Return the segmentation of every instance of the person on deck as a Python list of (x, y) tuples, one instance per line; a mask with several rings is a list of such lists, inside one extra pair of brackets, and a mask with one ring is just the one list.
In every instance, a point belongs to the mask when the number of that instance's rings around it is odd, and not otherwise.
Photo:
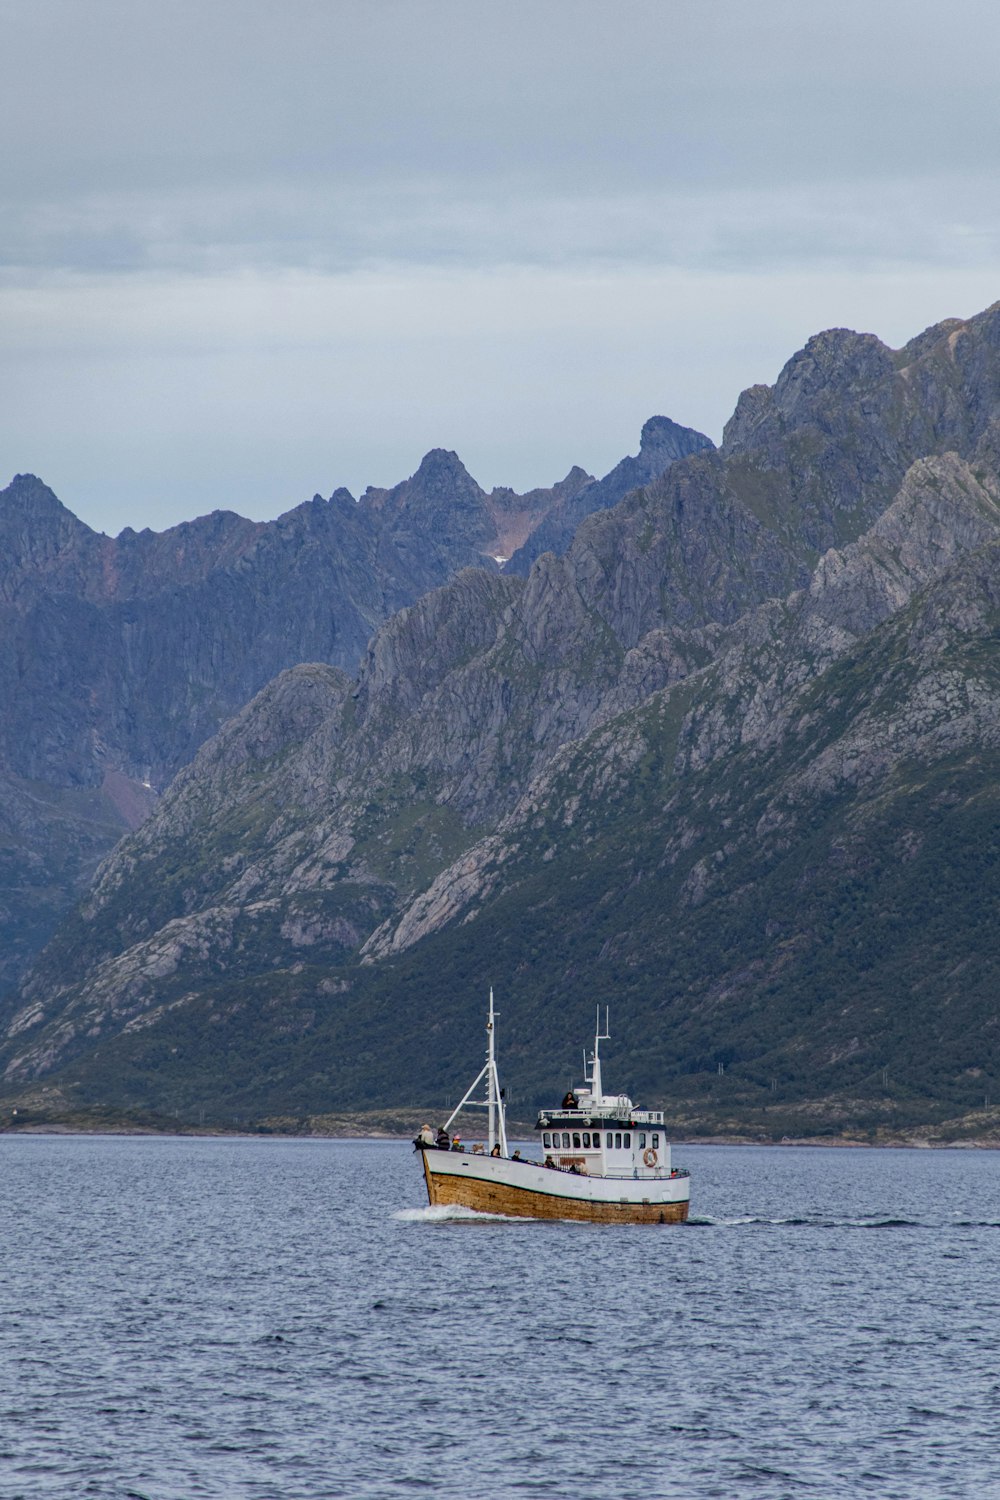
[(441, 1126), (438, 1130), (436, 1138), (436, 1144), (439, 1149), (447, 1150), (450, 1149), (450, 1138), (445, 1127)]
[(423, 1149), (433, 1148), (435, 1145), (435, 1136), (429, 1124), (424, 1123), (421, 1127), (417, 1138), (417, 1142)]
[(498, 1143), (493, 1146), (490, 1153), (491, 1157), (501, 1157), (501, 1149), (499, 1143)]
[(572, 1089), (566, 1093), (562, 1102), (562, 1109), (576, 1109), (578, 1105), (578, 1099)]

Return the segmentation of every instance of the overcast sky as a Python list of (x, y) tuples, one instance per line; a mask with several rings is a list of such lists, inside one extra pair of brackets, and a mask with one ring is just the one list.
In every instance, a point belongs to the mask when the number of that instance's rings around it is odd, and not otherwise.
[(267, 518), (321, 491), (391, 484), (411, 473), (428, 447), (454, 447), (481, 484), (549, 484), (577, 463), (600, 475), (636, 446), (643, 419), (660, 411), (717, 439), (743, 385), (770, 380), (811, 333), (833, 325), (867, 329), (898, 345), (934, 321), (973, 314), (1000, 297), (1000, 9), (987, 0), (599, 0), (0, 0), (0, 245), (0, 484), (21, 470), (39, 473), (77, 514), (99, 529), (167, 525), (220, 506)]

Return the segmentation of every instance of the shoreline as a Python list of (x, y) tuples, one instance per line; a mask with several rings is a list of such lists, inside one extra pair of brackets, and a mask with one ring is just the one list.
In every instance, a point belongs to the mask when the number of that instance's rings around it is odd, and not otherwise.
[[(410, 1134), (363, 1126), (324, 1130), (227, 1129), (220, 1127), (197, 1126), (172, 1128), (134, 1123), (84, 1125), (75, 1123), (33, 1121), (22, 1124), (5, 1124), (0, 1130), (0, 1137), (41, 1136), (192, 1139), (353, 1141), (409, 1144), (413, 1140)], [(898, 1136), (863, 1141), (851, 1136), (809, 1136), (774, 1138), (749, 1135), (710, 1135), (672, 1138), (670, 1144), (673, 1151), (702, 1147), (772, 1147), (778, 1149), (818, 1148), (852, 1150), (1000, 1150), (1000, 1135), (973, 1136), (951, 1139), (928, 1139), (901, 1132)], [(508, 1132), (515, 1139), (531, 1142), (534, 1127), (522, 1128), (516, 1126)]]

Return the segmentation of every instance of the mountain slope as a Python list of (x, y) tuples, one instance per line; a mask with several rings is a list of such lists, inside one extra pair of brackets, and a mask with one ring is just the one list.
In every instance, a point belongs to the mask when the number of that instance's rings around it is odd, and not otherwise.
[[(17, 833), (0, 828), (0, 858), (7, 870), (9, 899), (0, 905), (0, 988), (18, 973), (92, 874), (96, 860), (145, 815), (155, 796), (204, 741), (280, 670), (302, 661), (323, 661), (354, 672), (371, 635), (384, 620), (471, 563), (496, 570), (495, 555), (505, 555), (554, 507), (563, 506), (594, 481), (576, 467), (557, 485), (521, 496), (508, 489), (485, 493), (453, 453), (433, 449), (410, 478), (390, 490), (369, 489), (358, 502), (344, 489), (302, 505), (269, 523), (253, 523), (224, 510), (158, 534), (127, 530), (115, 539), (93, 533), (34, 476), (19, 476), (0, 496), (0, 686), (6, 709), (0, 721), (0, 800), (18, 821)], [(53, 870), (48, 846), (59, 839), (65, 852), (61, 869)]]
[[(355, 686), (304, 667), (277, 681), (178, 778), (153, 818), (109, 860), (91, 896), (37, 965), (2, 1054), (11, 1088), (54, 1076), (90, 1097), (155, 1097), (188, 1108), (205, 1085), (245, 1107), (315, 1109), (386, 1099), (404, 1063), (415, 1092), (444, 1084), (467, 1006), (488, 975), (505, 985), (526, 1049), (548, 1046), (598, 989), (611, 987), (638, 1037), (629, 1058), (639, 1082), (674, 1066), (704, 1092), (707, 1063), (744, 1079), (733, 1107), (757, 1109), (760, 1068), (793, 1110), (819, 1090), (838, 1118), (832, 1054), (858, 1057), (838, 1078), (860, 1088), (879, 1048), (898, 1060), (914, 1050), (899, 967), (911, 953), (933, 1001), (970, 945), (979, 965), (962, 1025), (991, 1067), (984, 1009), (991, 959), (971, 894), (992, 860), (997, 482), (990, 449), (996, 419), (997, 309), (965, 324), (929, 330), (898, 356), (864, 335), (822, 335), (791, 361), (772, 392), (744, 393), (725, 449), (684, 459), (655, 483), (583, 521), (565, 557), (541, 556), (525, 578), (468, 571), (388, 622), (375, 638)], [(936, 1096), (931, 1069), (908, 1064), (913, 1111), (969, 1103), (954, 1034)], [(916, 893), (936, 869), (950, 893), (937, 920)], [(317, 718), (282, 729), (284, 709), (309, 687)], [(894, 948), (880, 942), (880, 885), (894, 891)], [(859, 997), (848, 1037), (833, 1012), (850, 985)], [(803, 998), (829, 983), (829, 1014)], [(887, 1008), (870, 985), (891, 981), (898, 985)], [(519, 1056), (529, 1083), (540, 1063)], [(966, 902), (948, 928), (948, 902)]]
[(389, 1102), (404, 1072), (416, 1096), (430, 1098), (453, 1084), (482, 971), (503, 992), (507, 1063), (527, 1103), (553, 1063), (573, 1065), (565, 1044), (584, 1032), (594, 994), (615, 998), (616, 1068), (640, 1091), (669, 1089), (689, 1120), (771, 1120), (775, 1129), (873, 1125), (900, 1116), (909, 1123), (972, 1107), (996, 1075), (996, 863), (1000, 850), (1000, 656), (1000, 543), (959, 563), (790, 698), (783, 733), (769, 744), (737, 738), (698, 772), (688, 769), (698, 720), (691, 681), (657, 695), (568, 750), (494, 848), (503, 877), (471, 924), (455, 919), (383, 966), (312, 965), (308, 948), (277, 976), (235, 980), (214, 967), (160, 1005), (113, 1018), (120, 1028), (57, 1076), (77, 1079), (81, 1096), (190, 1108), (211, 1078), (218, 1107), (295, 1112)]

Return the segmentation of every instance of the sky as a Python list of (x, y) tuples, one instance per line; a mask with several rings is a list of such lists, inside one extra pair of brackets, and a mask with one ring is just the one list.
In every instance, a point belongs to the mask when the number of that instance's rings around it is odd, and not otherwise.
[(996, 85), (1000, 14), (988, 0), (547, 0), (0, 0), (0, 486), (18, 472), (34, 472), (95, 529), (161, 528), (220, 507), (262, 520), (344, 484), (356, 494), (406, 478), (430, 447), (453, 448), (484, 487), (550, 485), (577, 463), (599, 476), (637, 446), (642, 421), (659, 412), (718, 438), (743, 386), (769, 381), (813, 332), (839, 325), (875, 332), (895, 347), (942, 318), (970, 316), (1000, 298), (1000, 109)]

